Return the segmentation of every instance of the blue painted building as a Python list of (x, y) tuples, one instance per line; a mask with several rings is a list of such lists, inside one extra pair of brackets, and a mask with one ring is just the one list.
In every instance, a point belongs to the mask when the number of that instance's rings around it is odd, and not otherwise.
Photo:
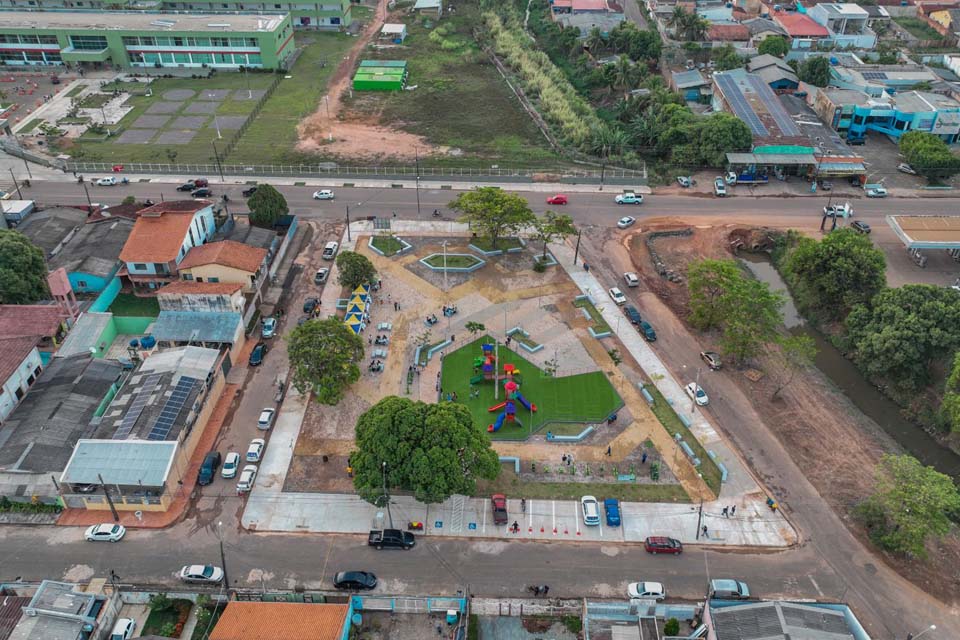
[(62, 245), (48, 260), (48, 266), (52, 270), (62, 267), (66, 270), (72, 288), (75, 293), (97, 293), (102, 292), (118, 272), (122, 264), (118, 257), (134, 226), (133, 220), (121, 218), (83, 225), (63, 241)]
[(847, 134), (847, 139), (860, 139), (872, 132), (888, 135), (895, 139), (910, 131), (924, 131), (936, 135), (949, 144), (956, 143), (960, 137), (960, 102), (946, 96), (929, 92), (911, 91), (900, 93), (895, 96), (883, 96), (875, 99), (863, 93), (842, 89), (827, 89), (820, 91), (813, 106), (822, 119), (838, 132)]

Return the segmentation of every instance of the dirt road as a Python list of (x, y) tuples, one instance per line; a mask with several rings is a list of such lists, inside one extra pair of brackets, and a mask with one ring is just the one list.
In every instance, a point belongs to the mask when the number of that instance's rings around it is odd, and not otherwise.
[[(955, 610), (950, 610), (915, 584), (953, 605), (958, 592), (954, 576), (945, 571), (937, 573), (933, 564), (912, 568), (896, 562), (895, 566), (916, 584), (907, 581), (868, 548), (846, 526), (849, 521), (844, 508), (868, 486), (870, 470), (881, 452), (894, 446), (866, 426), (867, 420), (816, 372), (812, 372), (775, 406), (768, 402), (769, 388), (764, 383), (755, 391), (741, 373), (729, 368), (720, 372), (702, 371), (701, 383), (710, 395), (709, 415), (720, 430), (730, 439), (759, 478), (778, 499), (808, 545), (846, 579), (847, 599), (871, 631), (881, 637), (902, 637), (935, 621), (939, 629), (950, 629), (944, 637), (960, 637), (960, 621)], [(682, 378), (701, 366), (699, 355), (701, 339), (651, 289), (667, 294), (671, 286), (682, 289), (684, 285), (667, 285), (653, 272), (647, 254), (636, 250), (632, 261), (622, 232), (597, 229), (583, 235), (583, 251), (603, 283), (620, 282), (623, 271), (636, 270), (643, 277), (643, 286), (626, 292), (658, 332), (657, 352), (674, 374)], [(684, 246), (656, 247), (667, 259), (688, 260), (695, 255), (725, 256), (724, 230), (697, 229), (694, 241)]]

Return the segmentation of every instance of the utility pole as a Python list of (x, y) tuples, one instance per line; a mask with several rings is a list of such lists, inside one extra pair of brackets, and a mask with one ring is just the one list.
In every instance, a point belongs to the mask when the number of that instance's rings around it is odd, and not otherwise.
[(212, 140), (211, 142), (215, 156), (215, 159), (217, 164), (218, 170), (222, 183), (225, 182), (224, 174), (216, 145), (216, 140)]
[(701, 367), (698, 367), (695, 382), (695, 387), (693, 395), (692, 403), (691, 408), (691, 412), (694, 412), (696, 408), (696, 401), (697, 393), (699, 390), (699, 381), (700, 377)]
[(577, 234), (577, 241), (575, 251), (575, 255), (573, 261), (574, 265), (576, 265), (579, 251), (581, 235), (581, 231), (582, 230), (578, 229)]
[[(419, 193), (420, 181), (420, 172), (419, 161), (418, 148), (415, 147), (416, 176), (416, 194), (417, 206), (418, 218), (420, 217), (421, 211), (421, 206)], [(446, 277), (446, 271), (445, 274)]]
[(230, 584), (228, 579), (227, 566), (225, 558), (225, 554), (221, 526), (222, 528), (222, 521), (218, 521), (217, 526), (217, 532), (219, 543), (219, 547), (221, 558), (221, 562), (223, 573), (223, 578), (225, 587), (229, 595)]
[(387, 464), (384, 460), (382, 464), (383, 492), (385, 500), (388, 517), (389, 526), (390, 530), (394, 528), (390, 506), (390, 497), (387, 489), (386, 476), (386, 470)]
[(607, 148), (605, 145), (603, 148), (602, 162), (601, 169), (600, 186), (599, 190), (601, 191), (603, 190), (605, 175), (605, 169), (607, 154)]
[(16, 179), (12, 170), (12, 168), (10, 168), (10, 174), (12, 179), (18, 195), (18, 199), (23, 200), (22, 195), (20, 189), (20, 187)]
[(88, 212), (92, 214), (92, 203), (90, 198), (88, 189), (86, 183), (81, 183), (85, 193), (88, 204)]
[(115, 522), (118, 522), (120, 519), (119, 515), (111, 498), (107, 487), (103, 480), (102, 475), (98, 473), (98, 479), (103, 490), (107, 501), (113, 516)]
[[(28, 174), (28, 178), (32, 181), (32, 173), (30, 169), (29, 164), (27, 160), (25, 155), (23, 155), (22, 158), (26, 169)], [(25, 151), (21, 149), (22, 152), (25, 153)]]
[(351, 238), (350, 223), (349, 206), (347, 203), (346, 208), (346, 223), (347, 229), (348, 241), (350, 241), (353, 239)]
[(700, 540), (700, 534), (702, 529), (703, 511), (703, 502), (702, 497), (701, 499), (698, 511), (698, 521), (696, 535), (695, 539)]

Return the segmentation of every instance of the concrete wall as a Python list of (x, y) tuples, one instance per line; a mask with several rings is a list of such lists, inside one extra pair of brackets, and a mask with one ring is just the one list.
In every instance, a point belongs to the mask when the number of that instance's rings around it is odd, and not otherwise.
[(119, 265), (110, 276), (106, 277), (80, 272), (74, 272), (67, 274), (72, 288), (75, 293), (98, 293), (103, 291), (110, 283), (119, 267)]
[(253, 283), (251, 279), (255, 274), (239, 269), (217, 264), (210, 264), (186, 268), (181, 271), (181, 278), (198, 282), (242, 283), (244, 286), (243, 292), (249, 292), (253, 290)]
[(122, 283), (119, 277), (114, 277), (92, 304), (88, 310), (92, 312), (107, 312), (110, 306), (120, 292)]

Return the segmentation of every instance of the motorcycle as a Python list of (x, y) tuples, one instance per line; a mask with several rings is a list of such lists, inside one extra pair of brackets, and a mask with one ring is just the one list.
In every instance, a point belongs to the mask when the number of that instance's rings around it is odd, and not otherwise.
[(409, 521), (407, 527), (408, 531), (424, 531), (424, 523), (420, 521)]

